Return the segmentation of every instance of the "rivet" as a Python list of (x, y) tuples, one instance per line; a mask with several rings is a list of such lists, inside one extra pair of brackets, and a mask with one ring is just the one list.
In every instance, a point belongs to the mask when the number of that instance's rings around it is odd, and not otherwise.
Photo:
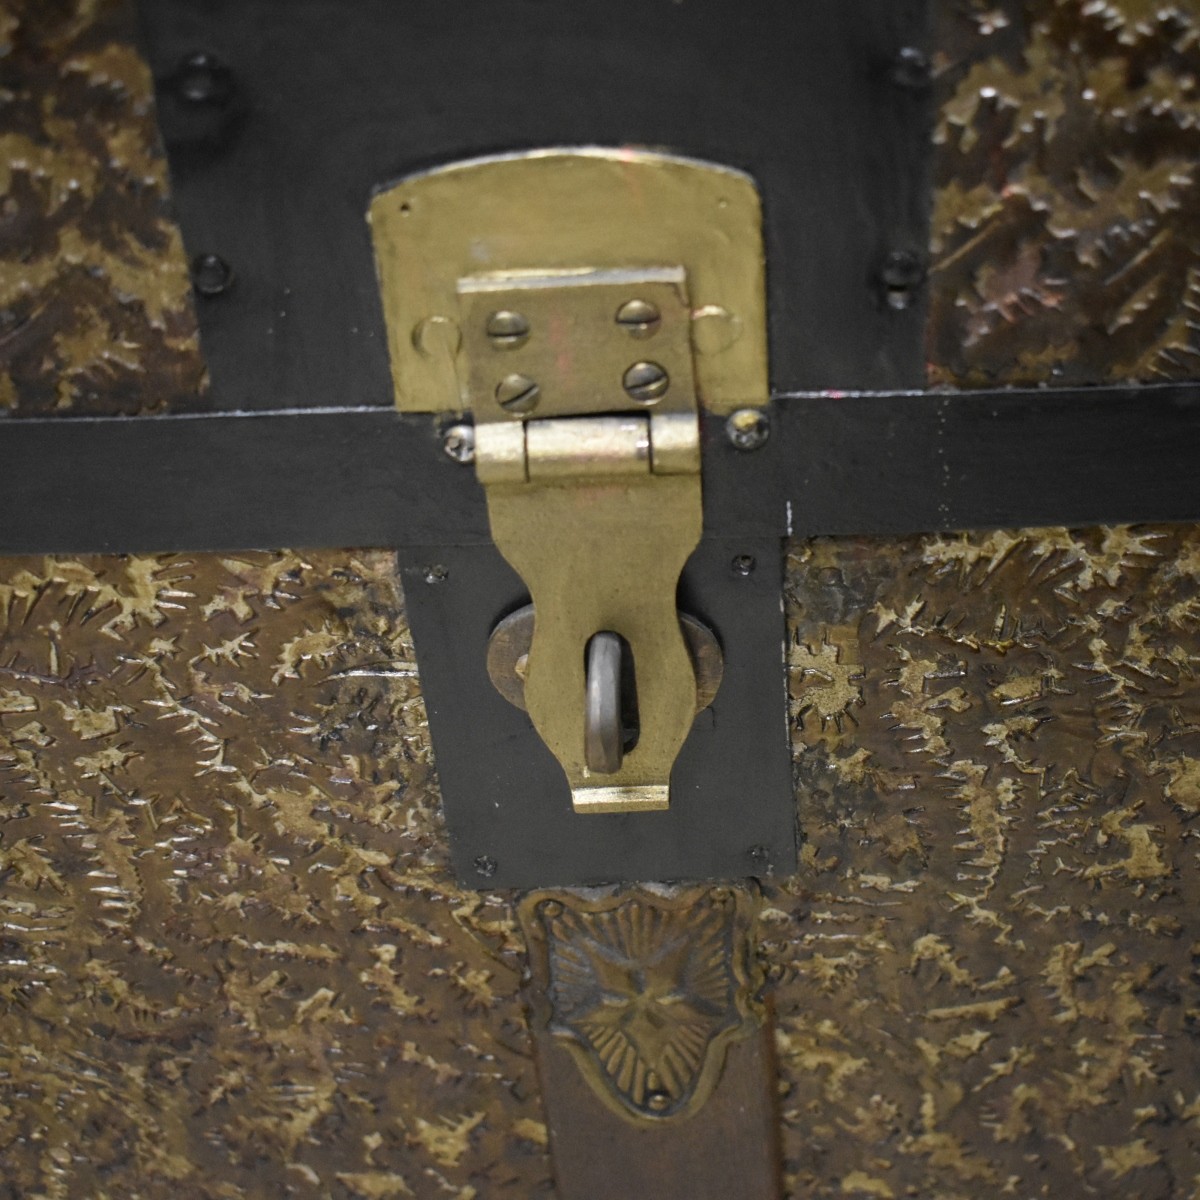
[(728, 439), (735, 448), (741, 451), (752, 451), (760, 448), (769, 440), (770, 424), (768, 416), (763, 410), (752, 408), (744, 408), (735, 411), (727, 419), (725, 428)]
[(434, 564), (429, 566), (425, 570), (424, 579), (427, 584), (439, 584), (445, 582), (449, 575), (448, 569), (443, 564)]
[(753, 845), (747, 852), (748, 857), (758, 866), (763, 867), (769, 865), (770, 855), (766, 846), (762, 845)]
[(920, 257), (911, 251), (897, 250), (887, 254), (880, 268), (879, 277), (884, 289), (887, 306), (895, 310), (903, 310), (911, 305), (916, 290), (925, 278), (925, 266)]
[(229, 289), (233, 282), (233, 272), (227, 263), (219, 256), (213, 253), (201, 253), (194, 258), (191, 264), (191, 276), (194, 289), (198, 294), (208, 297), (220, 295)]
[(531, 378), (523, 374), (515, 373), (504, 377), (495, 389), (495, 399), (507, 411), (520, 414), (531, 412), (538, 404), (540, 397), (540, 386)]
[(642, 361), (633, 364), (624, 372), (623, 385), (626, 392), (630, 397), (639, 403), (650, 405), (665, 395), (669, 387), (669, 377), (665, 369), (657, 363)]
[(497, 870), (498, 865), (495, 859), (488, 855), (479, 855), (473, 861), (473, 865), (477, 874), (484, 878), (490, 878), (494, 876)]
[(714, 355), (720, 353), (736, 342), (742, 336), (743, 324), (736, 316), (720, 305), (706, 305), (692, 312), (692, 341), (697, 353), (704, 355)]
[(731, 569), (734, 574), (743, 577), (751, 575), (756, 568), (756, 560), (752, 555), (742, 554), (734, 557), (731, 562)]
[(442, 359), (454, 357), (461, 344), (461, 331), (456, 321), (443, 315), (433, 315), (422, 320), (414, 327), (412, 338), (413, 345), (422, 356), (431, 359)]
[(900, 87), (914, 91), (922, 90), (930, 85), (932, 74), (930, 61), (924, 52), (914, 47), (905, 47), (900, 50), (892, 64), (891, 73), (892, 81)]
[(510, 310), (501, 310), (490, 314), (486, 327), (487, 336), (495, 347), (502, 349), (512, 349), (518, 347), (528, 340), (531, 331), (529, 322), (523, 314)]
[(475, 455), (475, 432), (473, 426), (466, 424), (456, 424), (445, 430), (443, 434), (443, 449), (446, 455), (457, 463), (465, 465), (474, 461)]
[(659, 1090), (647, 1092), (645, 1103), (650, 1110), (656, 1112), (663, 1112), (670, 1106), (671, 1098), (667, 1092)]
[(184, 58), (177, 68), (174, 81), (175, 92), (182, 99), (190, 104), (203, 105), (221, 105), (227, 103), (233, 92), (232, 72), (214, 56), (207, 53), (194, 53)]
[(661, 322), (660, 310), (652, 303), (639, 299), (631, 299), (620, 306), (615, 317), (616, 323), (634, 338), (643, 339), (652, 336), (657, 330)]

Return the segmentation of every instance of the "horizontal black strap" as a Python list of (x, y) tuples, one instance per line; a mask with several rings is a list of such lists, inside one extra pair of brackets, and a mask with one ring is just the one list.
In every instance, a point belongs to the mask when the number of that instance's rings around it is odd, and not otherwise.
[[(704, 419), (705, 530), (719, 536), (883, 534), (1028, 525), (1200, 520), (1200, 382), (1146, 386), (958, 392), (802, 394), (775, 398), (770, 439), (759, 451), (734, 450), (718, 417)], [(377, 407), (128, 418), (7, 418), (0, 423), (0, 553), (197, 551), (284, 547), (465, 545), (488, 540), (484, 497), (472, 471), (444, 455), (439, 420)]]

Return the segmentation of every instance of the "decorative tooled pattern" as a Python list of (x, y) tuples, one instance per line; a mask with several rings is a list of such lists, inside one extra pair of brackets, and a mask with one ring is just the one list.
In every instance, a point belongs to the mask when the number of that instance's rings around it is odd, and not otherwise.
[(655, 1121), (690, 1115), (704, 1103), (720, 1075), (727, 1044), (755, 1027), (757, 1014), (751, 968), (751, 932), (754, 898), (746, 889), (721, 887), (666, 890), (621, 889), (605, 894), (555, 892), (534, 894), (523, 905), (523, 924), (529, 937), (533, 964), (532, 1004), (551, 1033), (565, 1042), (598, 1095), (620, 1116)]
[(1195, 966), (1200, 874), (1195, 842), (1200, 787), (1200, 528), (1004, 532), (898, 540), (833, 539), (793, 547), (788, 576), (791, 690), (803, 866), (795, 882), (768, 895), (760, 929), (775, 988), (789, 1194), (798, 1197), (1135, 1196), (1152, 1200), (1193, 1195), (1200, 1158), (1200, 1046), (1193, 1028), (1200, 992)]
[(541, 1196), (549, 1189), (545, 1137), (519, 993), (524, 945), (504, 898), (457, 889), (450, 875), (412, 649), (389, 553), (324, 553), (0, 560), (0, 1195), (62, 1199), (114, 1197), (264, 1200), (284, 1196), (346, 1199)]
[(929, 352), (931, 381), (950, 386), (1164, 380), (1200, 376), (1200, 8), (1191, 0), (948, 0), (934, 5), (939, 120), (936, 131)]
[(198, 349), (189, 282), (179, 232), (168, 216), (166, 171), (155, 125), (150, 74), (132, 42), (132, 6), (119, 0), (5, 0), (0, 5), (0, 343), (0, 415), (133, 413), (199, 408), (205, 376)]

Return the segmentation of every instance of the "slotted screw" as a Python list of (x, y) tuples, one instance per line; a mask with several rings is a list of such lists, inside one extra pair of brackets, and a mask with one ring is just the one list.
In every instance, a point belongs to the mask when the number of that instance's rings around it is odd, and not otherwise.
[(536, 381), (526, 375), (515, 373), (504, 377), (496, 388), (495, 395), (497, 402), (507, 411), (520, 414), (531, 412), (538, 404), (540, 397), (540, 388)]
[(511, 310), (500, 310), (489, 315), (486, 329), (487, 335), (495, 347), (501, 349), (512, 349), (520, 346), (528, 339), (531, 329), (528, 319), (522, 313)]
[(623, 385), (626, 392), (633, 400), (643, 404), (652, 404), (665, 395), (669, 387), (669, 377), (663, 366), (652, 362), (640, 361), (629, 367), (623, 377)]
[(651, 337), (657, 330), (661, 321), (661, 315), (656, 305), (640, 299), (632, 299), (621, 305), (616, 314), (616, 323), (636, 339)]

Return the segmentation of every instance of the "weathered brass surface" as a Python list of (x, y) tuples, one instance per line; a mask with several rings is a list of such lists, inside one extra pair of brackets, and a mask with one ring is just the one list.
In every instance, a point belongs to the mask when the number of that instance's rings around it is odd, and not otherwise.
[(1200, 866), (1195, 841), (1200, 802), (1200, 528), (1117, 528), (1089, 530), (1042, 529), (903, 539), (825, 539), (791, 547), (787, 577), (790, 684), (802, 854), (798, 878), (766, 895), (762, 944), (774, 986), (789, 1190), (794, 1197), (1043, 1195), (1174, 1198), (1194, 1192), (1200, 1112), (1200, 1046), (1193, 1028), (1200, 1001), (1196, 964)]
[(149, 69), (135, 47), (131, 6), (118, 0), (75, 1), (6, 0), (0, 7), (0, 58), (4, 70), (0, 134), (0, 411), (16, 415), (123, 414), (200, 409), (206, 377), (199, 353), (188, 271), (178, 230), (168, 213), (166, 168), (159, 146)]
[[(492, 683), (507, 700), (519, 708), (524, 708), (524, 680), (534, 624), (533, 609), (529, 606), (511, 614), (500, 622), (493, 631), (488, 645), (488, 672)], [(723, 656), (720, 645), (711, 631), (699, 621), (685, 613), (678, 616), (696, 680), (696, 711), (700, 712), (711, 704), (720, 685), (724, 667)]]
[[(670, 770), (695, 716), (696, 683), (676, 610), (676, 588), (682, 567), (701, 536), (700, 475), (655, 477), (648, 472), (638, 479), (621, 473), (572, 481), (489, 486), (489, 510), (495, 543), (529, 586), (536, 617), (524, 688), (527, 709), (537, 731), (562, 764), (578, 811), (644, 811), (668, 806)], [(623, 637), (631, 649), (637, 683), (640, 737), (615, 774), (598, 776), (588, 768), (584, 743), (586, 687), (584, 650), (593, 633), (609, 630)]]
[[(586, 415), (602, 412), (694, 412), (696, 392), (691, 351), (687, 276), (681, 266), (644, 269), (572, 271), (538, 274), (507, 272), (468, 276), (459, 281), (463, 368), (466, 373), (467, 399), (477, 421)], [(660, 397), (639, 403), (626, 392), (622, 379), (633, 364), (648, 358), (661, 366), (669, 381)], [(536, 382), (539, 396), (530, 408), (501, 410), (496, 394), (500, 382), (510, 374)], [(623, 305), (652, 303), (660, 317), (645, 335), (638, 326), (633, 333), (616, 316)], [(515, 343), (488, 335), (490, 321), (498, 312), (519, 315), (528, 332)]]
[[(693, 720), (696, 683), (676, 614), (675, 593), (681, 569), (699, 539), (702, 524), (698, 427), (688, 334), (685, 282), (677, 272), (626, 272), (620, 282), (595, 273), (555, 280), (540, 276), (527, 288), (505, 286), (464, 293), (476, 302), (466, 305), (467, 340), (483, 363), (472, 358), (472, 399), (476, 400), (476, 469), (486, 488), (490, 523), (496, 545), (528, 585), (537, 616), (527, 657), (523, 694), (533, 725), (564, 768), (577, 812), (644, 811), (668, 807), (670, 770)], [(585, 665), (587, 645), (601, 631), (622, 637), (633, 659), (640, 721), (638, 743), (622, 756), (588, 754), (595, 737)], [(645, 408), (624, 394), (621, 365), (633, 357), (615, 314), (631, 297), (650, 298), (660, 315), (654, 349), (673, 375), (672, 385), (655, 404), (663, 413), (619, 415), (619, 409)], [(512, 357), (527, 394), (536, 379), (539, 398), (517, 412), (489, 402)], [(530, 335), (519, 347), (497, 346), (486, 331), (500, 313), (516, 313)], [(662, 449), (655, 454), (654, 430), (662, 432)]]
[(1200, 7), (1192, 0), (998, 0), (989, 3), (935, 4), (939, 113), (936, 140), (928, 353), (932, 382), (954, 387), (1023, 384), (1065, 385), (1194, 378), (1200, 375), (1200, 175)]
[[(492, 273), (592, 272), (681, 268), (686, 272), (699, 351), (696, 374), (700, 403), (719, 413), (765, 403), (768, 396), (767, 357), (760, 204), (753, 182), (738, 171), (633, 149), (584, 148), (538, 151), (456, 164), (405, 180), (374, 197), (370, 210), (398, 408), (409, 412), (467, 409), (470, 372), (464, 336), (426, 337), (429, 321), (448, 331), (461, 327), (460, 279)], [(621, 327), (631, 351), (629, 363), (647, 356), (652, 340), (639, 340), (626, 323)], [(615, 321), (618, 304), (605, 317)]]
[(758, 896), (744, 888), (662, 888), (579, 892), (534, 892), (523, 900), (520, 912), (530, 951), (533, 1022), (567, 1045), (584, 1076), (611, 1111), (637, 1123), (687, 1119), (705, 1103), (719, 1079), (728, 1044), (751, 1033), (764, 1017), (757, 993), (762, 981), (756, 967), (751, 938)]
[(328, 552), (0, 560), (0, 1195), (26, 1198), (189, 1200), (376, 1200), (505, 1195), (552, 1197), (544, 1122), (519, 993), (525, 951), (509, 897), (459, 889), (449, 863), (424, 709), (392, 553)]

